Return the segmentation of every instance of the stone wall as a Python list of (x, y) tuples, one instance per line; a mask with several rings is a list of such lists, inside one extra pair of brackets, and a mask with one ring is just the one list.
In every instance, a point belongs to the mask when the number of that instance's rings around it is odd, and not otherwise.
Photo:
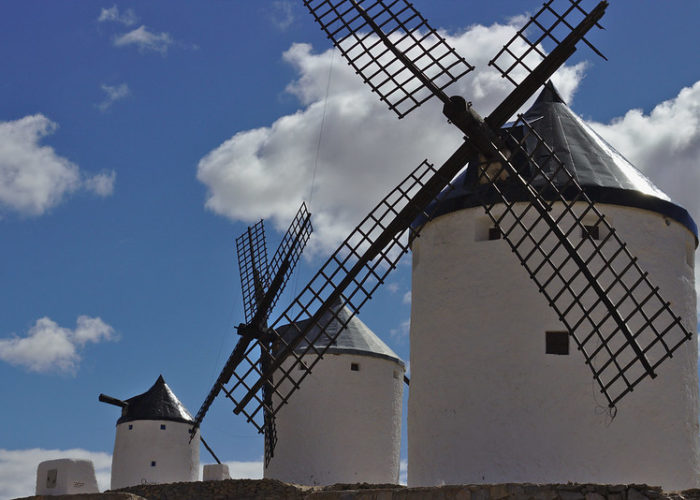
[(117, 491), (91, 495), (47, 496), (28, 497), (24, 500), (224, 500), (228, 499), (247, 500), (275, 499), (279, 500), (500, 500), (700, 500), (700, 489), (674, 493), (663, 492), (660, 488), (643, 485), (605, 485), (583, 484), (542, 485), (526, 484), (466, 485), (423, 488), (409, 488), (393, 485), (371, 485), (367, 484), (339, 485), (324, 487), (307, 487), (288, 484), (273, 480), (227, 480), (200, 482), (134, 486)]

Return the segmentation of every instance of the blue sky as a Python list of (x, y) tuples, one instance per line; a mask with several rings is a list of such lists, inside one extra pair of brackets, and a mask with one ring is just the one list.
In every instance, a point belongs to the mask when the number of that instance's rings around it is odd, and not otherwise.
[[(94, 457), (105, 481), (118, 409), (97, 402), (100, 391), (124, 399), (145, 391), (161, 374), (191, 412), (196, 412), (235, 343), (234, 325), (244, 320), (233, 239), (249, 224), (265, 217), (270, 254), (301, 200), (310, 201), (316, 233), (282, 303), (289, 300), (334, 246), (389, 189), (426, 157), (439, 164), (459, 144), (460, 134), (445, 124), (436, 104), (429, 104), (400, 122), (349, 71), (298, 0), (187, 2), (179, 0), (141, 2), (4, 0), (0, 5), (0, 344), (0, 398), (3, 402), (0, 438), (0, 498), (32, 494), (36, 463), (67, 453)], [(607, 29), (590, 36), (611, 61), (605, 62), (583, 47), (554, 80), (572, 107), (693, 216), (699, 216), (700, 101), (699, 2), (684, 0), (661, 2), (616, 0), (602, 22)], [(475, 65), (482, 81), (469, 76), (456, 89), (485, 114), (509, 90), (503, 81), (487, 74), (486, 64), (518, 24), (512, 20), (539, 7), (538, 1), (415, 0), (415, 6)], [(203, 425), (203, 435), (223, 460), (235, 462), (240, 475), (261, 474), (262, 438), (222, 400), (215, 403)], [(409, 358), (410, 266), (407, 260), (360, 317), (404, 359)]]

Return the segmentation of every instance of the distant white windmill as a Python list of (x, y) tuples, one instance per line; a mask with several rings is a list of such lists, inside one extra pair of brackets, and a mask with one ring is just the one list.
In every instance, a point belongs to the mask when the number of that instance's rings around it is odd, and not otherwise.
[[(265, 477), (296, 484), (319, 485), (366, 482), (376, 484), (395, 484), (399, 481), (402, 403), (405, 368), (404, 362), (356, 316), (342, 306), (339, 300), (318, 323), (321, 328), (338, 334), (332, 342), (326, 337), (316, 340), (314, 349), (327, 349), (324, 356), (300, 390), (277, 415), (277, 446), (274, 456), (265, 467)], [(282, 326), (277, 330), (284, 338), (286, 334), (291, 338), (307, 325), (301, 324)], [(302, 360), (309, 346), (304, 340), (296, 349)], [(316, 338), (319, 328), (313, 328), (306, 334), (309, 340)], [(309, 363), (316, 361), (316, 356), (306, 354)]]
[(199, 475), (199, 432), (191, 440), (192, 417), (165, 382), (161, 375), (150, 389), (144, 393), (123, 401), (103, 394), (98, 397), (100, 401), (122, 407), (122, 413), (117, 422), (114, 450), (112, 460), (111, 490), (139, 484), (153, 484), (196, 481)]

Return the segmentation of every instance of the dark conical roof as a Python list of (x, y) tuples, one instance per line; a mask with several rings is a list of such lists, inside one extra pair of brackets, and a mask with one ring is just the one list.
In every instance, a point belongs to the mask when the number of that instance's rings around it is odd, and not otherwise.
[(193, 421), (192, 417), (165, 382), (161, 374), (154, 385), (147, 391), (142, 394), (133, 397), (125, 401), (128, 405), (124, 409), (121, 417), (117, 423), (121, 423), (138, 420), (166, 420), (190, 423)]
[[(522, 117), (541, 136), (576, 179), (591, 200), (595, 202), (633, 207), (654, 211), (677, 221), (689, 229), (698, 238), (697, 226), (685, 209), (672, 202), (669, 197), (601, 137), (568, 107), (552, 84), (548, 82), (532, 106)], [(432, 204), (433, 217), (478, 205), (475, 189), (476, 168), (471, 165), (453, 181), (454, 190), (442, 192)], [(526, 201), (526, 195), (522, 192), (508, 192), (512, 199)], [(518, 126), (509, 129), (515, 137), (524, 135)], [(413, 225), (422, 224), (426, 219), (417, 219)], [(560, 181), (560, 188), (566, 180), (554, 178), (554, 182)], [(528, 168), (518, 169), (525, 173)]]
[[(319, 325), (326, 327), (326, 332), (333, 337), (343, 324), (346, 324), (331, 345), (327, 336), (323, 335), (315, 341), (314, 346), (318, 348), (329, 346), (326, 352), (332, 354), (355, 354), (388, 359), (397, 362), (403, 366), (403, 361), (356, 316), (350, 317), (351, 313), (347, 307), (341, 306), (340, 299), (324, 314), (316, 325), (310, 329), (305, 338), (294, 351), (300, 353), (305, 351), (310, 342), (319, 334)], [(304, 328), (310, 320), (304, 320), (296, 323), (297, 328), (287, 324), (277, 329), (277, 333), (281, 335), (285, 341), (290, 342), (298, 331), (297, 327)]]

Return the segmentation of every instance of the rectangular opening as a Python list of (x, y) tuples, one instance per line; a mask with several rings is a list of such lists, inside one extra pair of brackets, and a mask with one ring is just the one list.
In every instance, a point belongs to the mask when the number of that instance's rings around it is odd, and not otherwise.
[(47, 476), (46, 487), (49, 488), (55, 488), (57, 484), (57, 474), (58, 470), (56, 469), (51, 469), (47, 471)]
[(359, 371), (360, 367), (359, 368), (359, 363), (351, 363), (351, 371)]
[[(474, 241), (481, 242), (481, 241), (498, 240), (504, 238), (499, 227), (497, 227), (492, 218), (488, 216), (484, 216), (476, 218), (474, 225)], [(495, 213), (491, 213), (496, 218), (500, 216)]]
[(166, 428), (166, 424), (161, 424), (160, 427), (161, 430), (165, 430)]
[(569, 334), (565, 331), (546, 331), (546, 354), (561, 355), (569, 355)]
[(156, 465), (156, 461), (151, 461), (151, 467), (155, 467)]
[(599, 240), (600, 236), (599, 225), (583, 225), (581, 237), (584, 238), (589, 238), (595, 240)]

